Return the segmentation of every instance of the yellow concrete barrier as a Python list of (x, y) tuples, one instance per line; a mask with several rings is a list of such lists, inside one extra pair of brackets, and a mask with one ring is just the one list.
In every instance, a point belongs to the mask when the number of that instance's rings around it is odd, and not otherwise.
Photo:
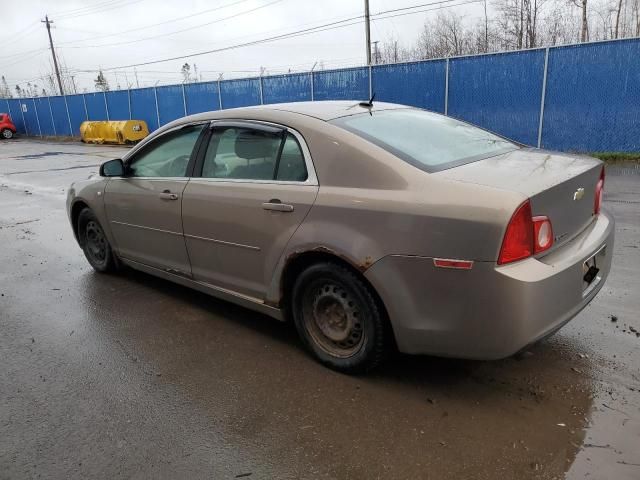
[(87, 143), (109, 143), (120, 144), (135, 143), (146, 137), (149, 133), (148, 127), (144, 121), (138, 120), (128, 120), (124, 121), (86, 121), (81, 124), (80, 128), (81, 140)]

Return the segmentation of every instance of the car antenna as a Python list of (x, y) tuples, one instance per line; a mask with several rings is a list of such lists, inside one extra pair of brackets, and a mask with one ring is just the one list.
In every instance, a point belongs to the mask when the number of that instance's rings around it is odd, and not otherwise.
[(367, 108), (372, 108), (373, 106), (373, 101), (375, 98), (375, 92), (374, 92), (368, 102), (361, 102), (360, 101), (359, 106)]

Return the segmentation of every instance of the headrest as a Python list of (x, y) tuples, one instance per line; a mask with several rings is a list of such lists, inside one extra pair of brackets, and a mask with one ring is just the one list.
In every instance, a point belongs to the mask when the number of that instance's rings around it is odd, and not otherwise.
[(265, 135), (260, 132), (244, 130), (240, 132), (235, 141), (235, 152), (238, 157), (249, 160), (253, 159), (269, 157), (273, 157), (274, 139), (271, 135)]

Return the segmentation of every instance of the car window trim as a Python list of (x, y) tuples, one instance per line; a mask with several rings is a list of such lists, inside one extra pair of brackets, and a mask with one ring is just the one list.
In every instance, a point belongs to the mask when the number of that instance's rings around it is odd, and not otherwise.
[(183, 129), (200, 125), (202, 125), (202, 129), (192, 149), (188, 163), (185, 171), (185, 175), (180, 177), (166, 177), (161, 176), (147, 177), (136, 177), (125, 174), (122, 178), (157, 179), (171, 180), (176, 179), (188, 179), (192, 177), (195, 166), (196, 157), (202, 143), (203, 137), (207, 130), (206, 126), (209, 121), (200, 121), (196, 122), (183, 124), (167, 130), (156, 136), (150, 141), (145, 144), (130, 155), (123, 161), (125, 168), (125, 172), (133, 162), (135, 162), (139, 155), (143, 154), (155, 145), (159, 141), (169, 135)]
[[(210, 125), (207, 129), (208, 135), (202, 139), (202, 145), (206, 147), (200, 149), (198, 156), (192, 178), (202, 181), (206, 181), (214, 183), (242, 183), (249, 184), (251, 183), (285, 185), (305, 185), (318, 186), (319, 183), (309, 148), (303, 136), (296, 130), (288, 126), (270, 122), (254, 120), (230, 119), (210, 120)], [(286, 133), (292, 134), (300, 147), (304, 160), (308, 178), (304, 181), (297, 181), (270, 179), (240, 179), (218, 178), (210, 178), (202, 177), (202, 172), (204, 164), (204, 160), (211, 136), (215, 127), (223, 127), (253, 128), (271, 133), (282, 132), (283, 138), (278, 156), (280, 157), (286, 138)], [(274, 173), (277, 175), (277, 168)]]

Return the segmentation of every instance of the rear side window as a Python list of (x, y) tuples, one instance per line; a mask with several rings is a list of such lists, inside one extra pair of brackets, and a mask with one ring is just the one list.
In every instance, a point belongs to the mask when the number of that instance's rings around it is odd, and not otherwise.
[(479, 160), (517, 149), (517, 145), (503, 138), (474, 126), (448, 117), (421, 110), (408, 108), (359, 114), (336, 119), (331, 122), (381, 147), (400, 158), (417, 167), (428, 172), (438, 171)]
[(308, 176), (306, 168), (304, 156), (297, 140), (291, 133), (288, 133), (284, 144), (278, 166), (277, 176), (277, 180), (286, 181), (305, 181)]
[(202, 171), (202, 178), (212, 178), (242, 180), (261, 180), (304, 181), (307, 177), (306, 167), (303, 154), (297, 141), (293, 135), (287, 133), (283, 143), (283, 138), (281, 134), (256, 129), (240, 127), (214, 128), (205, 156)]

